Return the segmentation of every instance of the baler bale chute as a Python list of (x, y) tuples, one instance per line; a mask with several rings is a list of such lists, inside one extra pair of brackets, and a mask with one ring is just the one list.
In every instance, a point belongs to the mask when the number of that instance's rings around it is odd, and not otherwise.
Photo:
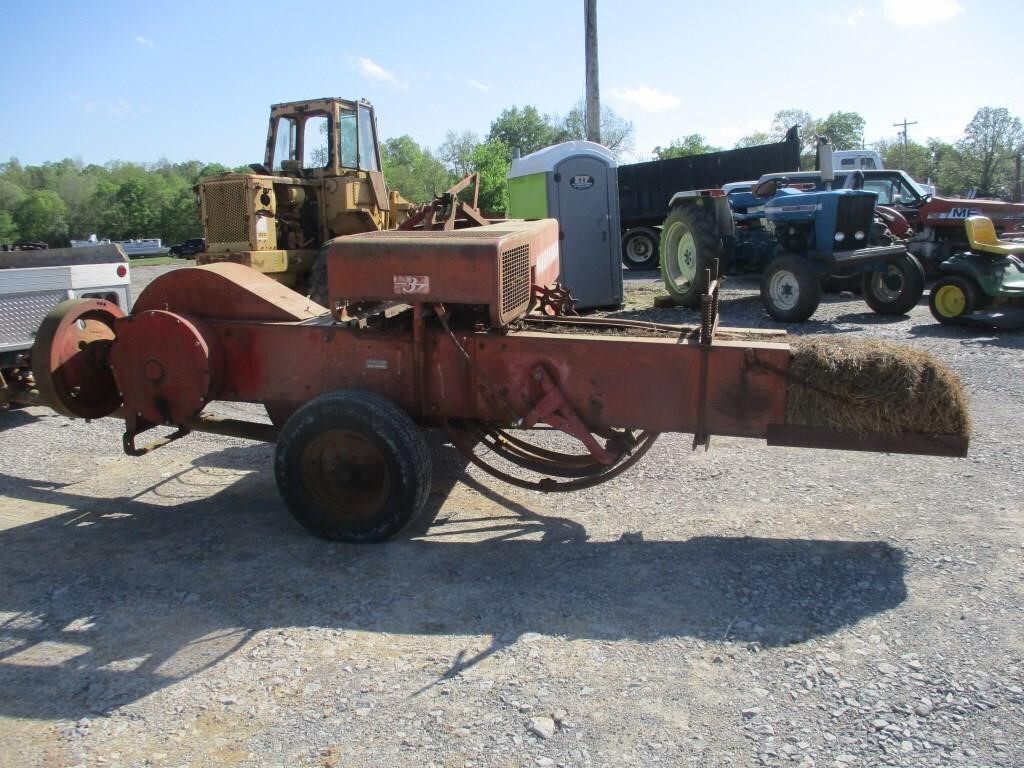
[[(625, 320), (554, 317), (529, 312), (557, 264), (557, 222), (506, 222), (454, 232), (380, 232), (336, 238), (327, 246), (329, 310), (239, 264), (183, 268), (158, 277), (141, 293), (130, 316), (98, 300), (65, 304), (40, 329), (35, 375), (46, 402), (64, 414), (92, 418), (107, 415), (125, 419), (125, 452), (140, 455), (196, 429), (277, 442), (275, 468), (279, 490), (293, 515), (314, 534), (347, 541), (383, 541), (414, 520), (426, 503), (431, 473), (422, 427), (442, 427), (472, 462), (509, 482), (542, 490), (571, 490), (610, 479), (638, 461), (660, 432), (693, 433), (695, 445), (706, 445), (712, 434), (765, 439), (772, 444), (961, 456), (967, 451), (969, 425), (959, 383), (938, 362), (896, 347), (838, 354), (825, 347), (790, 346), (778, 332), (717, 328), (718, 281), (709, 275), (700, 328), (688, 328)], [(213, 418), (204, 411), (215, 400), (263, 403), (274, 425)], [(846, 370), (882, 356), (890, 385), (877, 391), (873, 377), (852, 377)], [(951, 419), (906, 421), (907, 406), (924, 398), (930, 410), (949, 410)], [(138, 437), (158, 424), (176, 430), (146, 446), (136, 446)], [(839, 422), (821, 418), (845, 401), (858, 415)], [(569, 435), (582, 446), (569, 451), (551, 445), (552, 430)], [(800, 406), (809, 391), (820, 401), (812, 407)]]

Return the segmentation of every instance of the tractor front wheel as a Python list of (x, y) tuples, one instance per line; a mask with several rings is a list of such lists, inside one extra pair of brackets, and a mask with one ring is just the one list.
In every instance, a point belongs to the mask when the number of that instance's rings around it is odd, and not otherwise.
[(885, 270), (864, 273), (862, 280), (862, 292), (865, 301), (874, 312), (887, 315), (900, 315), (909, 312), (918, 302), (923, 294), (925, 281), (924, 271), (917, 259), (908, 253), (888, 263)]
[(659, 234), (657, 230), (649, 227), (638, 227), (629, 230), (622, 238), (622, 260), (625, 266), (631, 270), (649, 270), (657, 268), (659, 260)]
[(974, 311), (977, 303), (977, 290), (971, 280), (958, 276), (948, 276), (937, 281), (932, 287), (929, 298), (929, 308), (934, 318), (942, 324), (960, 324), (964, 316)]
[(275, 473), (279, 492), (293, 516), (312, 533), (323, 538), (348, 542), (378, 542), (392, 537), (416, 519), (426, 504), (431, 482), (431, 459), (421, 431), (406, 413), (390, 401), (374, 393), (357, 390), (344, 390), (319, 396), (296, 411), (282, 428), (276, 448)]
[(713, 219), (694, 203), (674, 207), (669, 213), (662, 228), (660, 244), (662, 278), (667, 291), (676, 304), (689, 308), (699, 307), (702, 293), (706, 290), (706, 271), (712, 267), (714, 259), (721, 255), (720, 241), (716, 234)]
[(763, 305), (770, 316), (778, 321), (786, 323), (798, 323), (807, 320), (818, 308), (821, 298), (821, 283), (819, 275), (814, 268), (806, 259), (790, 254), (781, 254), (770, 261), (761, 277), (760, 293)]

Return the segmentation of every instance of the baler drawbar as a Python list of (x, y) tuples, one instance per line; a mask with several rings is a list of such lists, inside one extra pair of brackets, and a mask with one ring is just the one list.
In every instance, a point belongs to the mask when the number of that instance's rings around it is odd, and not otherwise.
[[(814, 426), (793, 418), (792, 349), (780, 332), (718, 328), (718, 280), (710, 274), (699, 328), (624, 320), (557, 317), (529, 313), (557, 268), (557, 222), (508, 222), (455, 232), (378, 232), (337, 238), (327, 245), (330, 308), (322, 307), (248, 267), (230, 263), (178, 269), (158, 277), (141, 293), (130, 316), (100, 299), (64, 302), (43, 321), (32, 356), (36, 390), (19, 394), (74, 418), (124, 418), (126, 453), (140, 455), (196, 430), (277, 442), (275, 470), (279, 490), (293, 515), (314, 534), (345, 541), (377, 541), (393, 536), (418, 516), (430, 491), (431, 463), (421, 428), (439, 426), (471, 461), (509, 482), (542, 490), (572, 490), (611, 478), (638, 461), (660, 432), (693, 433), (695, 446), (706, 445), (711, 434), (766, 439), (770, 444), (959, 456), (967, 452), (967, 428), (941, 431), (895, 423), (870, 432)], [(203, 411), (213, 400), (264, 403), (272, 424), (217, 419)], [(525, 438), (538, 427), (574, 437), (583, 447), (570, 453)], [(175, 430), (147, 446), (136, 446), (137, 437), (158, 425)], [(806, 387), (818, 394), (821, 382)]]

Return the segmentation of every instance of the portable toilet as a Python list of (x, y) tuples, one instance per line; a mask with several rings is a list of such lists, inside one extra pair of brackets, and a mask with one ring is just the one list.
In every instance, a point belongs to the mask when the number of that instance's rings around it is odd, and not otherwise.
[(509, 195), (508, 217), (527, 219), (554, 218), (559, 221), (560, 281), (576, 300), (576, 308), (618, 307), (622, 304), (623, 294), (617, 164), (612, 152), (602, 145), (586, 141), (571, 141), (542, 149), (520, 158), (514, 158), (508, 175)]

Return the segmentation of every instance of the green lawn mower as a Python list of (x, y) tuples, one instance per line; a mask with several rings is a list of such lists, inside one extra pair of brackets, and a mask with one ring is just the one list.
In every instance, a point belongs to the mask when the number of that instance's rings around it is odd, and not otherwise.
[(939, 268), (943, 276), (933, 286), (930, 293), (929, 305), (932, 315), (942, 324), (955, 324), (975, 323), (1003, 329), (1024, 329), (1024, 242), (998, 239), (991, 219), (981, 216), (971, 216), (966, 219), (965, 225), (971, 251), (955, 255), (941, 263)]

